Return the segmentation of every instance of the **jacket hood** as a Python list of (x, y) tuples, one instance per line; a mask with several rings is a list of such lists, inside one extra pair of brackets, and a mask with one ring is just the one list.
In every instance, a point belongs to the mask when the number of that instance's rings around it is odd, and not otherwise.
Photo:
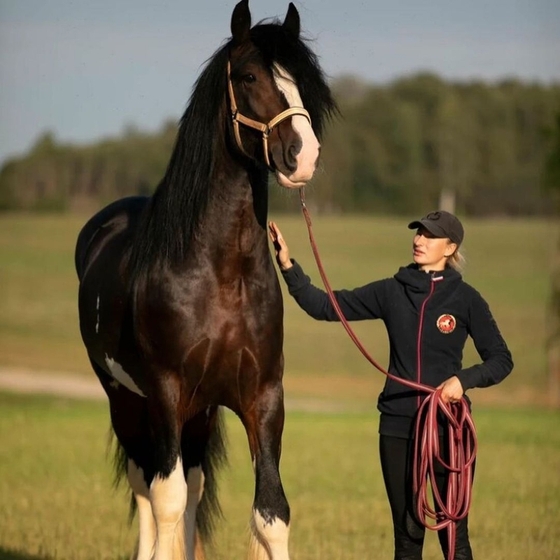
[(448, 285), (462, 280), (461, 274), (453, 268), (448, 267), (442, 271), (433, 272), (427, 272), (419, 269), (417, 264), (412, 263), (407, 266), (399, 268), (398, 272), (394, 276), (395, 279), (409, 289), (415, 292), (425, 292), (429, 290), (430, 284), (432, 277), (438, 277), (442, 276), (446, 280), (445, 284)]

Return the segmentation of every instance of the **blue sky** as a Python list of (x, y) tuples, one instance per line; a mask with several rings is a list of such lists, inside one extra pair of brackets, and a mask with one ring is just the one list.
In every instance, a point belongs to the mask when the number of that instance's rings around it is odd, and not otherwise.
[[(125, 125), (134, 124), (144, 130), (156, 130), (166, 118), (177, 119), (182, 113), (202, 64), (230, 34), (229, 23), (235, 1), (211, 0), (95, 0), (0, 0), (0, 163), (10, 156), (25, 152), (42, 131), (51, 130), (62, 141), (88, 142), (120, 133)], [(296, 0), (305, 34), (313, 40), (313, 49), (320, 56), (324, 70), (332, 77), (350, 73), (374, 83), (385, 83), (400, 75), (428, 69), (450, 79), (480, 78), (492, 81), (506, 77), (560, 83), (560, 0), (441, 0), (421, 2), (417, 0)], [(267, 17), (284, 16), (288, 3), (280, 0), (253, 0), (250, 4), (254, 22)]]

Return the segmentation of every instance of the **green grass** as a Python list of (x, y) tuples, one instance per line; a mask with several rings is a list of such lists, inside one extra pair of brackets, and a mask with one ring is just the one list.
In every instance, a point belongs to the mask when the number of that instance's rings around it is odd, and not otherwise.
[[(91, 374), (79, 335), (77, 315), (77, 280), (74, 272), (73, 253), (76, 236), (87, 216), (9, 214), (0, 216), (0, 365)], [(515, 371), (502, 385), (475, 393), (475, 401), (511, 404), (544, 402), (546, 398), (545, 320), (551, 258), (559, 233), (558, 224), (541, 219), (493, 220), (465, 220), (466, 234), (464, 249), (468, 262), (464, 278), (476, 287), (488, 301), (514, 357)], [(383, 381), (381, 374), (372, 369), (354, 347), (340, 325), (315, 322), (298, 308), (290, 297), (285, 296), (285, 324), (286, 388), (288, 397), (334, 398), (360, 410), (372, 406)], [(351, 287), (392, 275), (398, 267), (410, 261), (411, 232), (406, 227), (407, 219), (368, 217), (331, 217), (315, 216), (314, 227), (324, 264), (334, 287)], [(320, 286), (320, 278), (313, 260), (303, 219), (298, 216), (272, 216), (280, 225), (292, 251), (316, 284)], [(388, 348), (384, 328), (379, 321), (354, 324), (357, 331), (379, 363), (386, 364)], [(469, 364), (479, 359), (470, 343), (466, 348), (464, 364)]]
[(84, 218), (52, 215), (24, 216), (0, 215), (0, 283), (2, 287), (0, 299), (0, 353), (2, 365), (49, 369), (86, 371), (86, 357), (80, 342), (77, 317), (77, 282), (73, 261), (73, 248), (79, 229), (84, 222)]
[[(85, 403), (54, 398), (16, 396), (0, 394), (0, 560), (95, 559), (124, 559), (131, 552), (137, 526), (128, 527), (125, 487), (113, 491), (110, 459), (107, 455), (108, 413), (105, 403)], [(293, 560), (361, 560), (392, 557), (392, 529), (377, 456), (377, 416), (373, 414), (319, 414), (291, 413), (286, 417), (281, 472), (292, 511), (290, 548)], [(560, 414), (536, 409), (498, 410), (482, 409), (475, 415), (480, 443), (470, 524), (472, 544), (477, 558), (488, 560), (560, 559)], [(229, 466), (220, 473), (220, 498), (225, 516), (216, 534), (216, 543), (208, 557), (214, 560), (229, 560), (245, 557), (253, 489), (253, 477), (246, 440), (239, 420), (227, 413)], [(429, 531), (425, 542), (425, 560), (440, 558), (436, 536)]]

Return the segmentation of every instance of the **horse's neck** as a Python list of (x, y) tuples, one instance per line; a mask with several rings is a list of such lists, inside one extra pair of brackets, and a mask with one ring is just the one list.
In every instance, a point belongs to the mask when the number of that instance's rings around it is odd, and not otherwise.
[(268, 240), (266, 232), (267, 212), (267, 174), (261, 170), (251, 169), (231, 165), (217, 171), (214, 177), (213, 194), (209, 201), (208, 208), (202, 221), (196, 243), (199, 249), (226, 267), (241, 259), (261, 259), (268, 254)]

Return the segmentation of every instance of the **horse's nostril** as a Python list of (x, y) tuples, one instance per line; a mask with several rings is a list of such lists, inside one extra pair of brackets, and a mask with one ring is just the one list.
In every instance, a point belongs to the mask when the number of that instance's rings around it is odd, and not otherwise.
[(287, 151), (285, 161), (286, 165), (290, 171), (295, 171), (297, 168), (297, 156), (299, 152), (299, 148), (294, 144), (289, 146)]
[(289, 151), (291, 157), (295, 158), (297, 155), (299, 150), (298, 149), (295, 144), (294, 144), (290, 146)]

